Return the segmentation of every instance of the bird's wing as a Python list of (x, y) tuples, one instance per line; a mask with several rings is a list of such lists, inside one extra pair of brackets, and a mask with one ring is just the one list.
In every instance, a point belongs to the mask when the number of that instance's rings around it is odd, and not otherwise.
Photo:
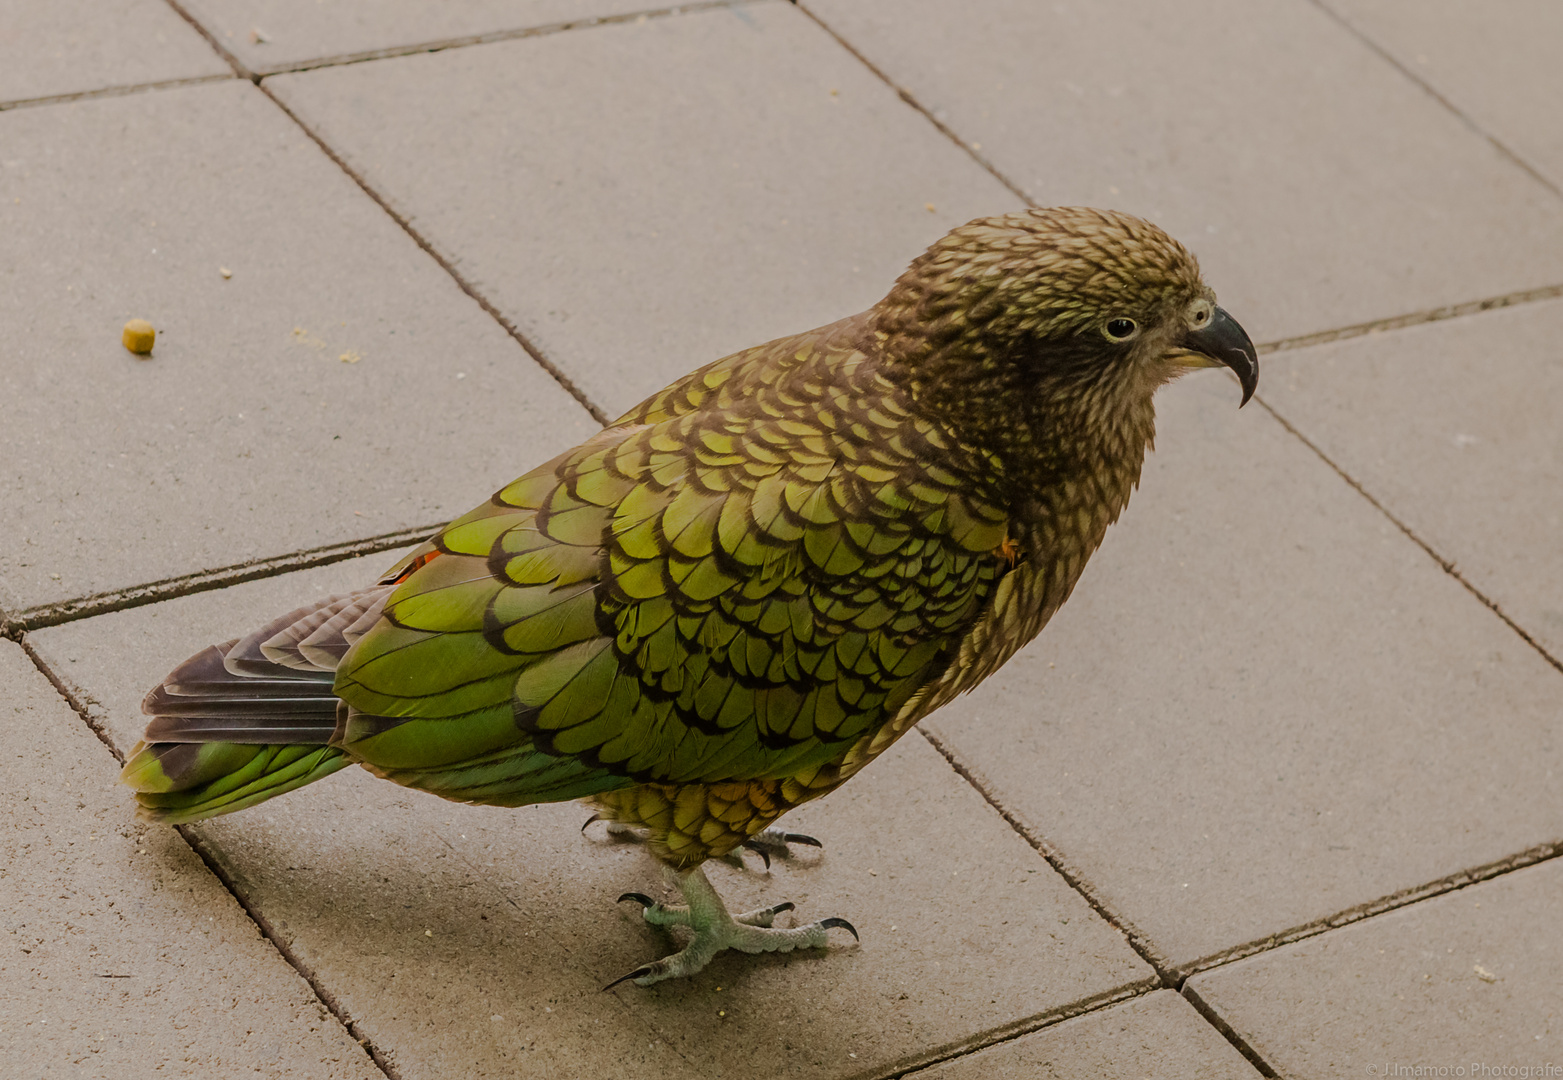
[(386, 603), (384, 619), (355, 645), (337, 671), (336, 692), (353, 707), (346, 740), (351, 752), (384, 769), (465, 768), (470, 761), (523, 752), (566, 763), (603, 783), (709, 781), (805, 775), (881, 724), (947, 664), (1008, 566), (994, 551), (1006, 537), (1006, 516), (972, 494), (968, 482), (926, 461), (928, 432), (862, 388), (807, 381), (821, 359), (805, 350), (770, 373), (776, 390), (609, 431), (503, 489), (488, 504), (447, 527)]

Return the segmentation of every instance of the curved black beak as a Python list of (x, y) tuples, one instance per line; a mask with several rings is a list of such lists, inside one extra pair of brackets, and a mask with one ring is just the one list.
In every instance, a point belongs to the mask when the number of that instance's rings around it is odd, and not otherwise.
[(1258, 358), (1253, 344), (1243, 327), (1223, 309), (1216, 306), (1213, 316), (1207, 325), (1197, 330), (1190, 330), (1179, 344), (1182, 348), (1207, 358), (1216, 364), (1227, 366), (1237, 375), (1243, 390), (1243, 396), (1240, 407), (1248, 402), (1256, 390), (1258, 375)]

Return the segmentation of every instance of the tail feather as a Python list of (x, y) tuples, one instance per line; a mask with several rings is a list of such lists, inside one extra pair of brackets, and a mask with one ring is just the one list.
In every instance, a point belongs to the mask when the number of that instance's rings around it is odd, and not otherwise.
[(332, 597), (274, 620), (245, 637), (203, 650), (176, 668), (142, 703), (151, 718), (144, 737), (123, 769), (122, 780), (134, 789), (144, 817), (175, 824), (238, 810), (319, 779), (355, 762), (336, 742), (339, 716), (347, 711), (332, 692), (333, 670), (354, 640), (376, 621), (392, 588), (382, 585), (357, 593)]
[[(307, 636), (297, 641), (296, 648), (299, 655), (317, 666), (334, 671), (350, 647), (377, 622), (393, 589), (385, 588), (355, 594), (348, 603)], [(291, 638), (294, 632), (291, 628), (267, 642), (262, 648), (271, 656), (270, 649), (278, 644), (278, 639), (285, 637)]]
[(274, 683), (284, 683), (291, 687), (301, 683), (328, 683), (332, 680), (329, 672), (306, 673), (289, 670), (278, 670), (274, 664), (270, 673), (249, 675), (234, 672), (226, 662), (238, 641), (230, 641), (222, 644), (210, 646), (192, 656), (176, 668), (144, 699), (143, 712), (151, 712), (152, 704), (166, 698), (196, 698), (206, 695), (222, 695), (226, 689), (236, 686), (264, 687)]
[(216, 742), (201, 744), (139, 744), (122, 773), (122, 780), (135, 789), (141, 818), (172, 824), (181, 824), (240, 810), (315, 781), (354, 762), (337, 747), (293, 745), (248, 745)]
[(334, 664), (324, 668), (298, 652), (297, 642), (310, 635), (362, 594), (342, 594), (329, 597), (319, 603), (299, 608), (280, 616), (237, 641), (227, 655), (227, 664), (233, 673), (267, 676), (275, 673), (278, 667), (309, 672), (334, 670)]
[(245, 743), (326, 743), (335, 729), (337, 698), (331, 693), (331, 672), (304, 674), (272, 664), (271, 677), (232, 674), (225, 662), (228, 652), (221, 646), (208, 647), (175, 669), (143, 702), (143, 711), (152, 717), (144, 737), (150, 742), (198, 743), (216, 740)]

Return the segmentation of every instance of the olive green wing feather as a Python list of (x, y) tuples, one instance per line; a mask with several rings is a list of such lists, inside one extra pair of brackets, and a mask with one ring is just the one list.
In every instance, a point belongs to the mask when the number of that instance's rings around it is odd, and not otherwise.
[(955, 475), (930, 465), (938, 433), (921, 428), (850, 349), (795, 344), (785, 356), (754, 349), (744, 363), (700, 371), (701, 398), (681, 411), (652, 408), (511, 485), (434, 539), (435, 556), (413, 570), (388, 601), (383, 622), (357, 643), (338, 669), (336, 692), (350, 704), (347, 748), (396, 780), (486, 802), (561, 798), (636, 782), (702, 782), (805, 775), (884, 722), (944, 668), (986, 602), (1005, 564), (992, 552), (1005, 538), (1006, 518)]

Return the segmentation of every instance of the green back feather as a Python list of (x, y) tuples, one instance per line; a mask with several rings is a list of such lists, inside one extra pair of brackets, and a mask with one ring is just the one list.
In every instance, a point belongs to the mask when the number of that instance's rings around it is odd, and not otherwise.
[(355, 645), (338, 669), (335, 690), (356, 712), (382, 718), (345, 748), (396, 780), (488, 802), (526, 802), (647, 781), (684, 782), (784, 777), (817, 767), (880, 726), (948, 665), (1008, 566), (992, 552), (1007, 537), (1008, 515), (968, 476), (932, 463), (953, 457), (946, 435), (917, 418), (852, 344), (852, 324), (837, 324), (805, 342), (772, 343), (695, 372), (586, 444), (524, 476), (434, 538), (439, 555), (412, 573), (390, 598), (382, 622)]

